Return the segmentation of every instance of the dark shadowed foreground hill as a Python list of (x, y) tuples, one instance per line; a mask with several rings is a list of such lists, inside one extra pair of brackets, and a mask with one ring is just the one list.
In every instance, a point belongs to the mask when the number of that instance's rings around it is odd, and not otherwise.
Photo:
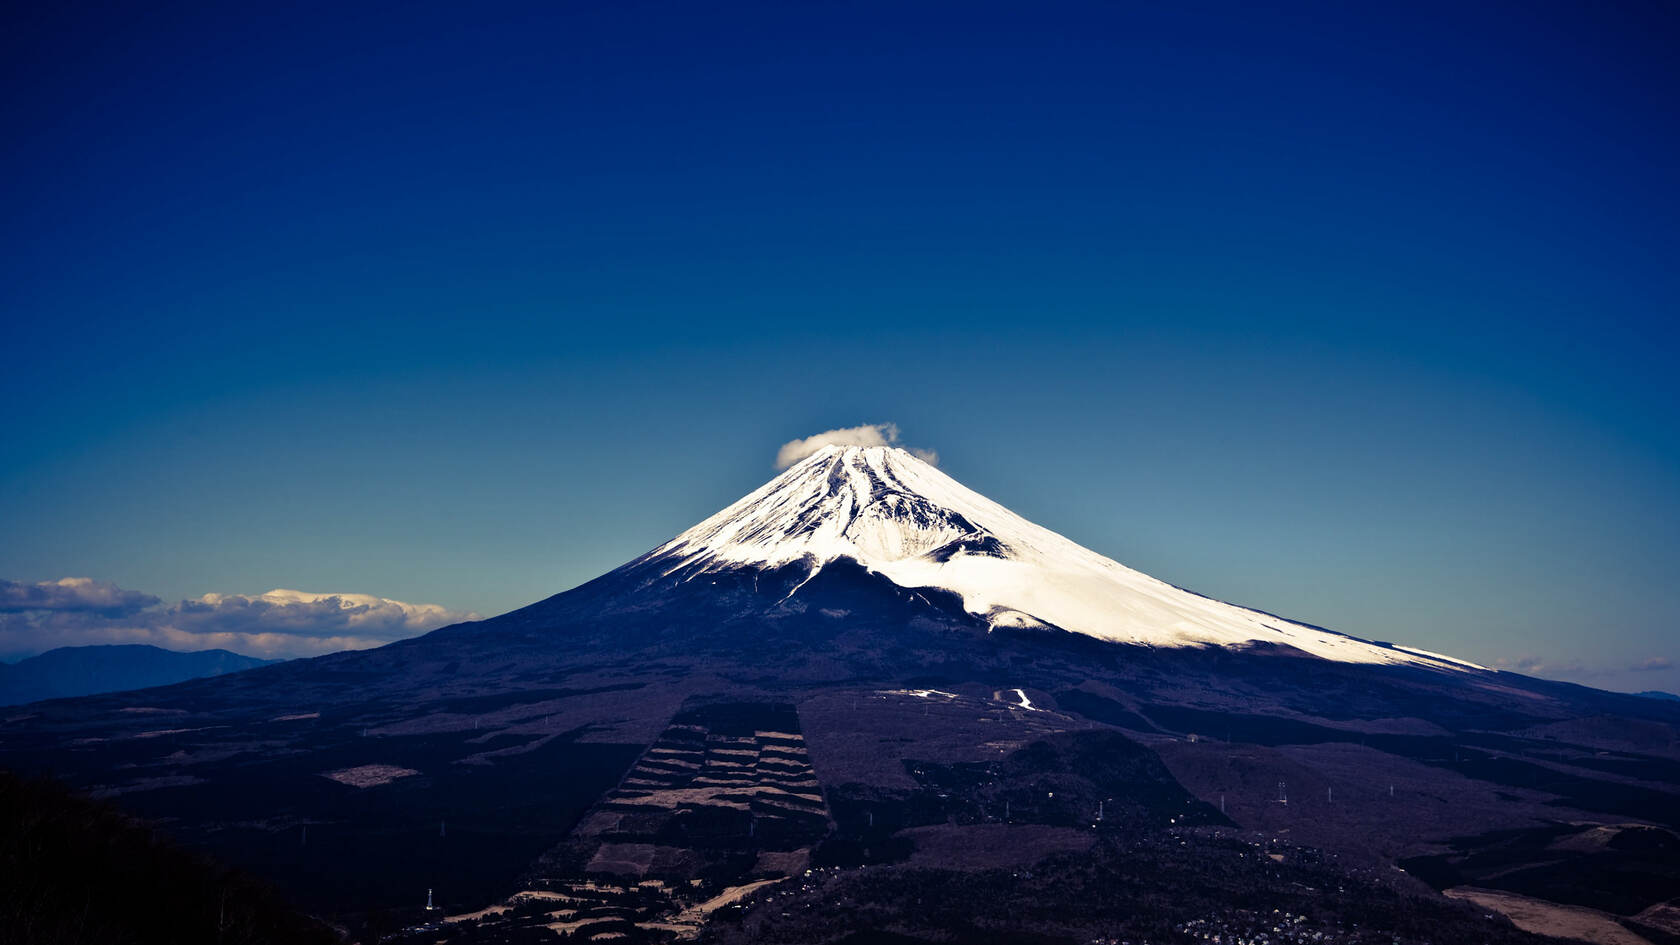
[(10, 665), (0, 664), (0, 705), (16, 705), (47, 699), (89, 695), (166, 685), (187, 680), (226, 674), (275, 662), (218, 649), (181, 653), (148, 645), (97, 645), (57, 648)]
[(275, 893), (254, 879), (171, 844), (109, 805), (76, 796), (57, 783), (46, 779), (22, 779), (0, 771), (0, 945), (53, 945), (75, 943), (122, 945), (214, 943), (244, 945), (331, 943), (339, 939), (329, 928), (288, 908)]

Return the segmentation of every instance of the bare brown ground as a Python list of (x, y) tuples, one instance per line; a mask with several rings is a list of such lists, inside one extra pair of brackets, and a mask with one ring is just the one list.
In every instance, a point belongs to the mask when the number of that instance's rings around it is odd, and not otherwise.
[(653, 862), (657, 851), (653, 844), (631, 843), (605, 843), (599, 848), (586, 867), (588, 871), (638, 876), (644, 875)]
[(1636, 919), (1640, 922), (1672, 935), (1680, 936), (1680, 904), (1663, 903), (1652, 906), (1639, 914)]
[(385, 764), (369, 764), (325, 773), (321, 776), (358, 789), (383, 785), (399, 779), (420, 774), (417, 770)]
[(1582, 907), (1561, 905), (1508, 892), (1464, 886), (1444, 890), (1446, 897), (1467, 901), (1485, 909), (1505, 915), (1518, 928), (1534, 933), (1591, 942), (1595, 945), (1652, 945), (1649, 941), (1622, 926), (1609, 914)]
[(719, 895), (685, 911), (676, 918), (679, 924), (702, 918), (723, 907), (735, 903), (761, 888), (785, 881), (785, 876), (757, 881), (739, 886), (731, 887)]

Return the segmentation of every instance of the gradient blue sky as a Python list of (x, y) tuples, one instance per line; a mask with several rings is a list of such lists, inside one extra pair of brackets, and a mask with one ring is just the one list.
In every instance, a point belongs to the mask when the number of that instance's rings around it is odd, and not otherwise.
[(0, 578), (29, 582), (80, 574), (171, 599), (281, 587), (358, 592), (491, 614), (549, 595), (631, 558), (759, 484), (782, 441), (838, 426), (892, 420), (962, 482), (1095, 549), (1197, 591), (1347, 631), (1619, 689), (1680, 687), (1680, 571), (1679, 192), (1675, 7), (1651, 4), (646, 4), (159, 5), (15, 9), (0, 36), (5, 212), (0, 221), (6, 435), (0, 438)]

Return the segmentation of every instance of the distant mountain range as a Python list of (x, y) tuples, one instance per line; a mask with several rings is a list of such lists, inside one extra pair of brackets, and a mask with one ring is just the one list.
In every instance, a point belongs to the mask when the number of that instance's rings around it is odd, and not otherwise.
[(14, 705), (49, 699), (89, 695), (166, 685), (193, 679), (231, 673), (279, 661), (254, 658), (219, 649), (189, 652), (172, 651), (149, 645), (95, 645), (57, 648), (12, 664), (0, 664), (0, 705)]

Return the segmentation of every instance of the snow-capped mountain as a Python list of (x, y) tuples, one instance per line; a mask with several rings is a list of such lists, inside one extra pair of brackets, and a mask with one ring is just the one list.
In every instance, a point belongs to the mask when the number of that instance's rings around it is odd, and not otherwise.
[(687, 580), (702, 574), (805, 566), (807, 581), (838, 559), (849, 559), (905, 589), (936, 588), (958, 595), (964, 609), (994, 628), (1057, 628), (1109, 641), (1154, 647), (1283, 645), (1322, 658), (1345, 662), (1406, 664), (1445, 669), (1479, 669), (1471, 664), (1423, 651), (1362, 640), (1200, 596), (1131, 569), (1029, 521), (973, 491), (901, 448), (828, 446), (631, 565)]
[[(860, 913), (819, 911), (873, 890), (940, 888), (877, 878), (931, 850), (945, 869), (999, 874), (995, 850), (1020, 846), (1043, 878), (1030, 886), (955, 879), (945, 888), (1026, 889), (1031, 904), (1051, 894), (1058, 936), (1107, 875), (1131, 883), (1141, 871), (1103, 872), (1143, 855), (1162, 881), (1139, 905), (1155, 910), (1185, 888), (1203, 889), (1190, 917), (1257, 888), (1246, 844), (1186, 848), (1180, 827), (1222, 825), (1329, 846), (1289, 889), (1355, 888), (1353, 876), (1327, 883), (1321, 865), (1451, 848), (1458, 840), (1532, 827), (1549, 864), (1561, 815), (1585, 829), (1680, 827), (1672, 775), (1680, 709), (1669, 702), (1526, 678), (1339, 634), (1202, 597), (1141, 574), (1007, 511), (906, 452), (885, 447), (834, 447), (819, 451), (725, 510), (624, 566), (520, 609), (390, 644), (135, 692), (36, 703), (0, 717), (0, 769), (57, 772), (268, 878), (323, 915), (409, 908), (418, 924), (402, 942), (433, 941), (442, 931), (414, 894), (436, 885), (458, 942), (506, 941), (549, 924), (548, 897), (574, 899), (577, 925), (651, 942), (706, 923), (705, 903), (752, 891), (791, 873), (790, 895), (817, 895), (798, 930), (751, 940), (816, 941)], [(921, 901), (888, 899), (867, 910), (897, 924), (929, 913)], [(1628, 875), (1667, 876), (1644, 845), (1628, 852)], [(1473, 910), (1449, 941), (1481, 941), (1486, 921)], [(1564, 870), (1591, 872), (1606, 847), (1598, 841)], [(761, 926), (731, 921), (718, 940), (733, 941)], [(966, 940), (968, 927), (905, 941)], [(1638, 910), (1674, 897), (1656, 884)], [(1105, 899), (1094, 933), (1118, 914)]]

